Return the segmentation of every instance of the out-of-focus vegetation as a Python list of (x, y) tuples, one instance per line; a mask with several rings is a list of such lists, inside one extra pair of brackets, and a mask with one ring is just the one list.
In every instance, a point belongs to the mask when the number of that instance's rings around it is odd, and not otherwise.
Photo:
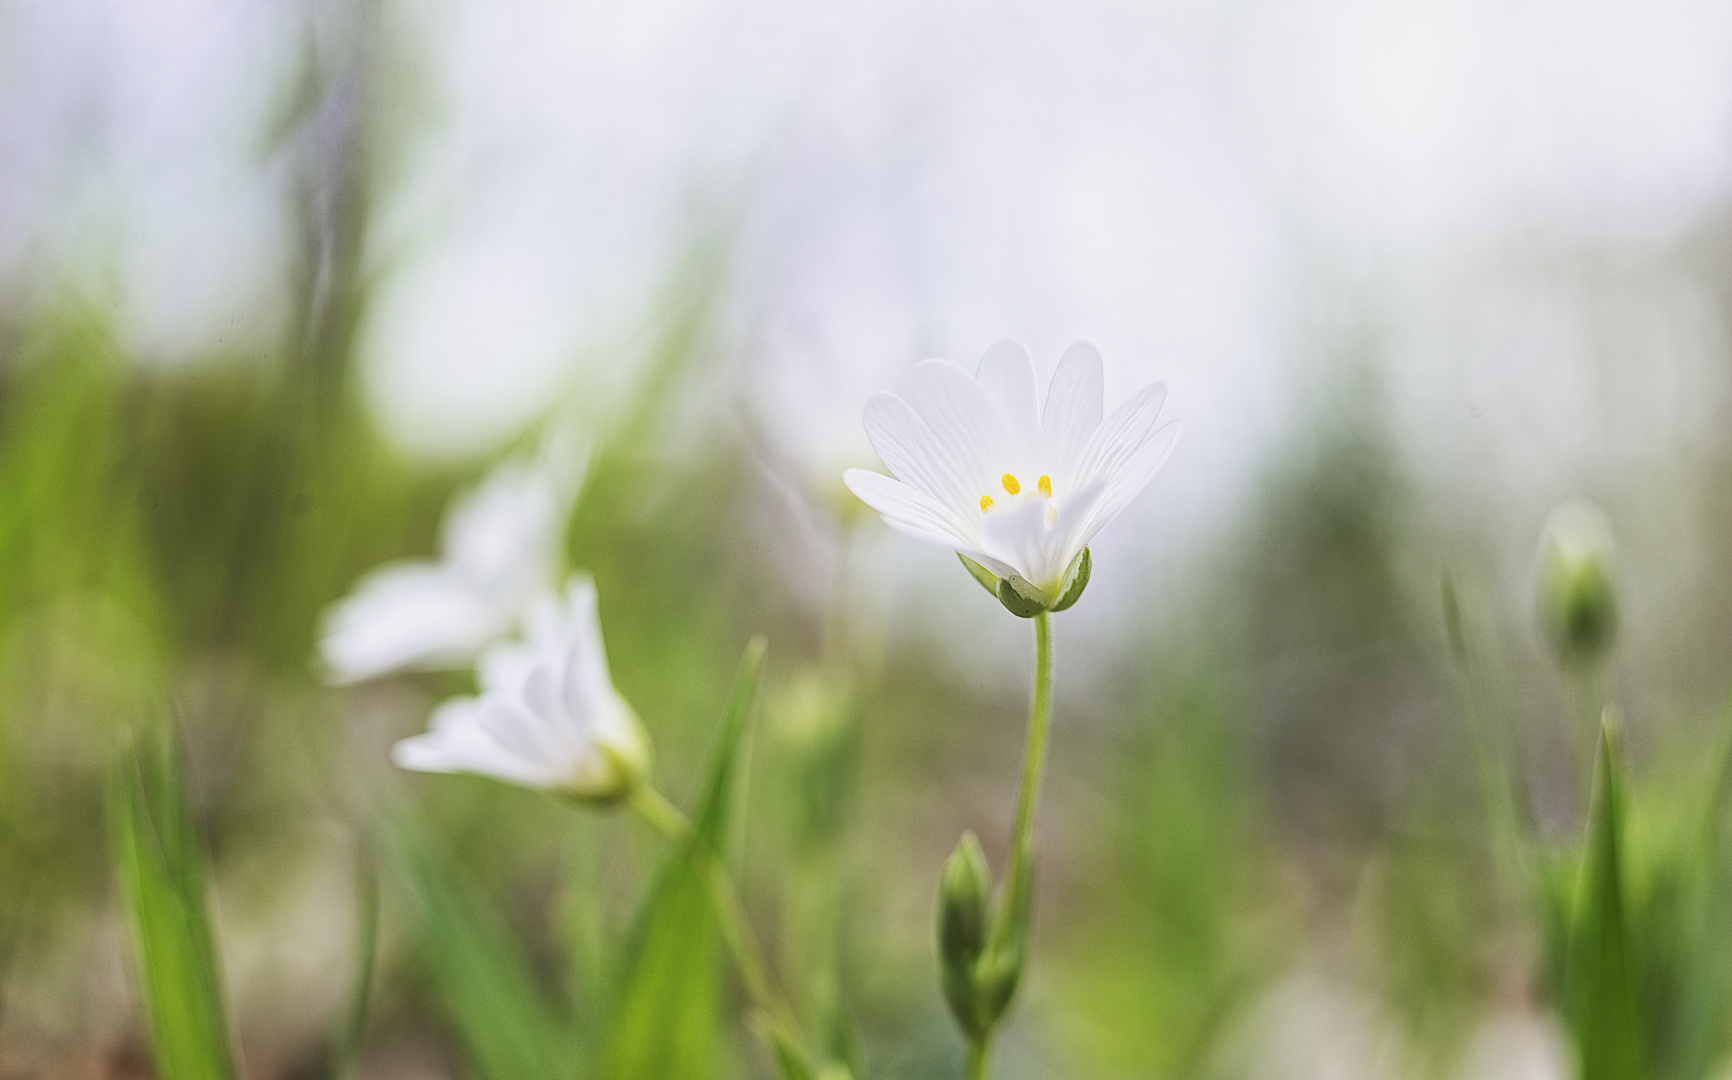
[[(324, 685), (314, 659), (322, 612), (378, 563), (433, 552), (443, 508), (497, 457), (535, 441), (535, 430), (484, 458), (429, 464), (393, 445), (364, 404), (353, 336), (379, 283), (361, 267), (373, 189), (391, 174), (393, 138), (369, 125), (401, 102), (315, 56), (282, 124), (323, 134), (299, 144), (303, 233), (284, 340), (255, 354), (218, 345), (169, 365), (127, 355), (108, 307), (67, 286), (0, 321), (0, 1077), (468, 1077), (485, 1080), (771, 1077), (841, 1065), (858, 1077), (956, 1077), (963, 1059), (938, 980), (933, 904), (943, 861), (965, 829), (1004, 867), (1025, 686), (965, 669), (926, 633), (861, 604), (881, 526), (793, 476), (737, 417), (727, 294), (730, 234), (699, 230), (636, 345), (633, 388), (615, 417), (585, 416), (596, 453), (564, 538), (566, 564), (594, 572), (614, 679), (655, 739), (657, 779), (737, 877), (744, 907), (809, 1045), (778, 1058), (727, 957), (690, 854), (622, 810), (586, 808), (470, 776), (408, 776), (388, 764), (392, 741), (423, 729), (435, 702), (474, 689), (469, 674), (404, 674), (341, 690)], [(1067, 652), (1069, 613), (1054, 617), (1058, 660), (1052, 779), (1042, 801), (1030, 963), (993, 1060), (999, 1077), (1256, 1078), (1576, 1075), (1586, 1080), (1704, 1080), (1725, 1071), (1732, 1039), (1732, 876), (1723, 667), (1728, 444), (1702, 448), (1688, 500), (1699, 581), (1664, 598), (1705, 610), (1656, 613), (1656, 524), (1624, 559), (1616, 617), (1531, 621), (1532, 602), (1505, 594), (1532, 552), (1501, 550), (1474, 494), (1431, 489), (1408, 468), (1375, 354), (1331, 340), (1315, 411), (1264, 475), (1259, 494), (1171, 595), (1129, 599), (1160, 617), (1126, 622), (1106, 663)], [(818, 549), (839, 584), (814, 600), (782, 532)], [(1724, 268), (1701, 271), (1717, 313), (1729, 305)], [(971, 585), (955, 594), (1008, 619)], [(769, 640), (761, 674), (749, 641)]]

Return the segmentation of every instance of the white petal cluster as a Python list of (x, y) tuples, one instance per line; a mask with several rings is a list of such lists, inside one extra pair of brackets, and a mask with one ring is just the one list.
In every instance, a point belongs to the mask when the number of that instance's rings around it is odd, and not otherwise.
[(532, 597), (555, 589), (564, 527), (582, 470), (569, 464), (584, 458), (559, 440), (553, 440), (537, 459), (506, 461), (451, 507), (444, 523), (440, 561), (399, 561), (374, 571), (328, 613), (319, 649), (331, 681), (341, 684), (356, 682), (400, 670), (461, 667), (473, 661), (484, 647), (513, 633)]
[(989, 348), (973, 377), (950, 360), (928, 360), (914, 366), (905, 395), (878, 393), (869, 399), (863, 416), (867, 435), (894, 479), (868, 470), (852, 469), (843, 476), (849, 488), (893, 528), (916, 539), (955, 550), (1003, 579), (1020, 579), (1056, 602), (1067, 570), (1096, 534), (1140, 493), (1176, 444), (1178, 425), (1156, 426), (1166, 388), (1150, 383), (1104, 419), (1102, 360), (1094, 346), (1080, 341), (1064, 352), (1042, 403), (1030, 354), (1016, 342), (1002, 341)]
[(545, 596), (530, 608), (525, 639), (488, 648), (478, 663), (480, 695), (451, 699), (434, 711), (430, 732), (401, 741), (394, 747), (393, 760), (406, 769), (446, 773), (467, 772), (582, 799), (604, 801), (623, 795), (649, 767), (650, 746), (637, 717), (611, 683), (598, 617), (596, 589), (587, 574), (573, 577), (562, 599)]

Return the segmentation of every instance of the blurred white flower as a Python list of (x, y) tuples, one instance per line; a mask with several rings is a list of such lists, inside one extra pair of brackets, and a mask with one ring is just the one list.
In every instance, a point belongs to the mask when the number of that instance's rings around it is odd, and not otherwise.
[(511, 634), (533, 596), (553, 589), (558, 578), (562, 537), (573, 496), (581, 481), (583, 455), (562, 432), (553, 435), (535, 460), (512, 460), (501, 465), (451, 507), (444, 522), (441, 561), (399, 561), (374, 571), (328, 612), (320, 649), (331, 680), (349, 684), (398, 670), (460, 667), (472, 661), (483, 648)]
[(587, 573), (573, 577), (562, 599), (543, 594), (532, 607), (526, 625), (526, 641), (499, 644), (485, 651), (479, 664), (480, 696), (450, 699), (435, 710), (428, 733), (403, 740), (394, 747), (393, 760), (403, 768), (433, 772), (477, 774), (582, 799), (607, 800), (626, 794), (648, 768), (651, 749), (638, 719), (611, 683), (598, 619), (596, 590)]
[(914, 366), (906, 398), (882, 392), (868, 399), (863, 422), (874, 448), (896, 479), (862, 469), (847, 470), (844, 482), (894, 529), (916, 539), (955, 550), (1004, 579), (1021, 579), (1055, 602), (1068, 569), (1094, 536), (1141, 492), (1177, 441), (1178, 425), (1155, 426), (1166, 391), (1161, 383), (1148, 384), (1103, 421), (1103, 365), (1095, 347), (1078, 341), (1061, 358), (1042, 407), (1032, 360), (1021, 344), (1002, 340), (987, 351), (974, 378), (953, 361), (929, 360)]

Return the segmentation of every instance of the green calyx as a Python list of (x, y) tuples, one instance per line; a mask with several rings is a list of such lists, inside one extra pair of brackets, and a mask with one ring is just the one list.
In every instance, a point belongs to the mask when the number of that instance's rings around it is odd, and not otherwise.
[(1043, 612), (1056, 612), (1066, 610), (1077, 602), (1087, 585), (1092, 572), (1092, 553), (1086, 548), (1070, 563), (1057, 591), (1056, 603), (1046, 592), (1019, 576), (999, 577), (977, 562), (959, 553), (959, 558), (972, 577), (997, 599), (1010, 612), (1020, 618), (1031, 618)]

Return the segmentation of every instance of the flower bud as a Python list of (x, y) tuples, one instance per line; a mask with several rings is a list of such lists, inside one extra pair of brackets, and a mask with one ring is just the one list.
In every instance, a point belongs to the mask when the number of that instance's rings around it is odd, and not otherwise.
[(965, 833), (943, 868), (939, 897), (937, 925), (942, 987), (956, 1020), (972, 1040), (984, 1036), (994, 1018), (987, 1016), (979, 986), (978, 969), (990, 926), (990, 876), (985, 856), (973, 832)]
[(1618, 618), (1612, 568), (1613, 548), (1610, 528), (1603, 513), (1591, 503), (1573, 499), (1556, 508), (1549, 519), (1541, 543), (1538, 571), (1538, 613), (1542, 629), (1566, 667), (1593, 667), (1605, 658), (1615, 637)]

